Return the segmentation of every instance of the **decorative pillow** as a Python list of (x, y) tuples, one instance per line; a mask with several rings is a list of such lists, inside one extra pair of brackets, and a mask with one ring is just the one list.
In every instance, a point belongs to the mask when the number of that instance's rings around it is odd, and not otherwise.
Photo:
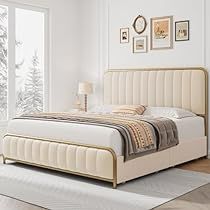
[(112, 113), (119, 114), (127, 114), (138, 115), (142, 115), (145, 110), (145, 107), (141, 105), (121, 105), (123, 106), (119, 106), (112, 110)]
[(160, 117), (168, 117), (175, 118), (179, 119), (189, 117), (194, 117), (197, 115), (187, 110), (179, 108), (169, 107), (146, 107), (146, 109), (144, 113), (144, 115), (150, 115)]

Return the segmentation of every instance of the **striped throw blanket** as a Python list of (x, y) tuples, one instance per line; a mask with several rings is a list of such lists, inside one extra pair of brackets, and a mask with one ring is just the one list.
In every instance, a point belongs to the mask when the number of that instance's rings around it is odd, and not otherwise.
[(160, 118), (148, 117), (137, 115), (129, 115), (107, 114), (83, 113), (76, 113), (78, 114), (70, 113), (42, 113), (38, 114), (28, 115), (23, 115), (17, 118), (20, 119), (41, 120), (48, 121), (56, 121), (68, 123), (84, 124), (101, 126), (113, 128), (118, 130), (122, 137), (124, 141), (124, 157), (125, 161), (144, 155), (169, 148), (178, 144), (178, 134), (177, 129), (175, 124), (172, 120), (165, 118)]

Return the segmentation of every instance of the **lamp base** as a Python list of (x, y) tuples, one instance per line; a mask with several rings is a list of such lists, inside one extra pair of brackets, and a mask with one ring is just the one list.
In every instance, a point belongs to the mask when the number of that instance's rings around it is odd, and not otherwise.
[(84, 97), (84, 105), (85, 103), (84, 111), (87, 112), (87, 94), (85, 94)]

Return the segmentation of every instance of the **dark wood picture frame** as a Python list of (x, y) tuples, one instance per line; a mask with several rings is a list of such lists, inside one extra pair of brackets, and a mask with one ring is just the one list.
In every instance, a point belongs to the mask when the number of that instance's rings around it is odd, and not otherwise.
[[(141, 34), (146, 30), (147, 24), (146, 18), (141, 15), (138, 15), (135, 19), (133, 23), (133, 27), (135, 31), (137, 34)], [(136, 24), (138, 20), (138, 19), (142, 19), (144, 22), (144, 28), (140, 31), (137, 29)]]
[[(176, 21), (175, 24), (175, 40), (176, 42), (183, 41), (189, 41), (190, 39), (190, 21), (188, 20), (185, 20), (181, 21)], [(187, 23), (187, 37), (182, 39), (177, 39), (177, 25), (181, 23)]]

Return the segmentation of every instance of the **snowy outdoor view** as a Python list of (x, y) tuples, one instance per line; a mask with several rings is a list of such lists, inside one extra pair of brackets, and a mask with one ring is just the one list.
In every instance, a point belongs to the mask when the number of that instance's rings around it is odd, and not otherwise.
[[(16, 56), (15, 63), (16, 68), (14, 72), (15, 76), (15, 80), (16, 106), (16, 116), (25, 113), (34, 113), (38, 112), (43, 111), (43, 106), (44, 90), (43, 86), (44, 72), (44, 13), (28, 10), (18, 8), (15, 11), (15, 27), (16, 35), (15, 46), (16, 50), (15, 55)], [(7, 103), (8, 99), (8, 74), (7, 65), (8, 67), (7, 58), (7, 50), (8, 46), (7, 41), (8, 32), (7, 31), (8, 17), (7, 8), (1, 6), (0, 15), (0, 120), (6, 120), (7, 118), (8, 107), (9, 107)]]
[(8, 89), (7, 84), (8, 80), (7, 75), (7, 68), (8, 64), (7, 59), (8, 48), (7, 43), (7, 34), (8, 36), (7, 29), (8, 15), (7, 8), (2, 6), (0, 6), (0, 120), (6, 120), (7, 118), (7, 93)]
[(43, 111), (43, 85), (44, 55), (44, 15), (43, 13), (27, 10), (20, 9), (16, 9), (16, 115), (19, 115), (23, 113), (33, 113)]

